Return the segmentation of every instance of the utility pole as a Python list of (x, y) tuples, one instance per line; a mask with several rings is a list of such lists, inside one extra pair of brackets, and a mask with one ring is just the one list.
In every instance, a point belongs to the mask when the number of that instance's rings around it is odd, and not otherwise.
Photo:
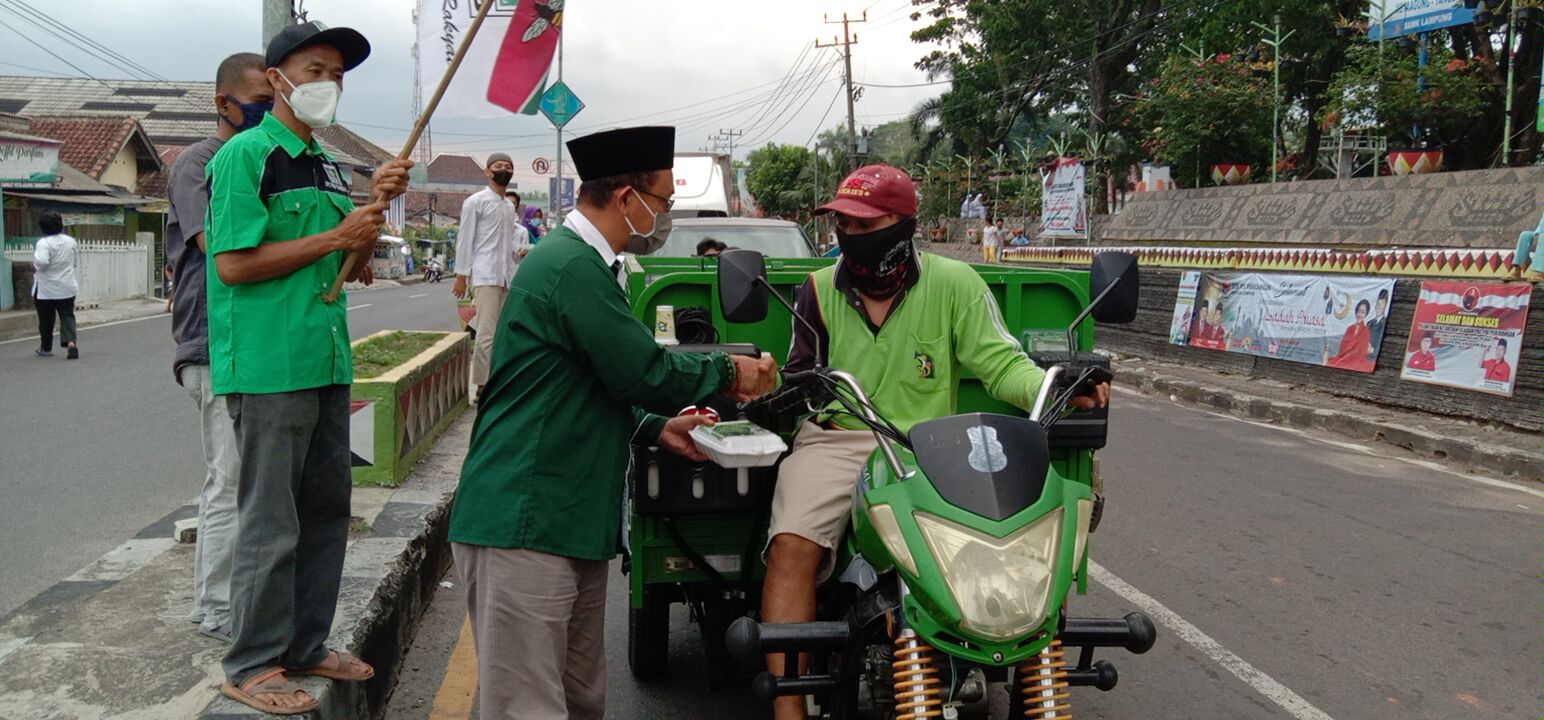
[[(844, 60), (844, 77), (847, 99), (847, 119), (849, 148), (848, 171), (858, 169), (858, 147), (855, 123), (855, 98), (852, 73), (852, 63), (851, 46), (858, 43), (858, 35), (850, 33), (850, 24), (867, 22), (865, 10), (861, 18), (851, 19), (845, 12), (839, 22), (844, 29), (841, 39), (833, 38), (832, 43), (824, 44), (817, 40), (816, 47), (841, 47)], [(826, 24), (839, 23), (823, 15), (823, 19)]]
[(1269, 27), (1257, 22), (1251, 23), (1263, 32), (1269, 33), (1270, 37), (1262, 42), (1273, 49), (1273, 125), (1271, 182), (1275, 183), (1277, 179), (1279, 161), (1280, 133), (1279, 115), (1280, 107), (1280, 74), (1281, 46), (1295, 31), (1290, 31), (1282, 35), (1280, 16), (1277, 14), (1273, 16), (1273, 26)]
[(266, 48), (271, 39), (286, 27), (294, 23), (294, 13), (291, 0), (261, 0), (262, 6), (262, 42), (260, 47)]
[(736, 138), (743, 136), (744, 131), (730, 130), (726, 131), (721, 129), (716, 137), (724, 139), (727, 145), (727, 154), (733, 157), (735, 148)]

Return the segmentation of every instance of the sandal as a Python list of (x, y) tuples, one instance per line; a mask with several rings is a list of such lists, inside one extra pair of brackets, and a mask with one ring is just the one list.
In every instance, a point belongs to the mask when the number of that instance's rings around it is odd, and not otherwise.
[[(228, 682), (222, 684), (222, 693), (227, 697), (242, 704), (266, 713), (277, 715), (298, 715), (319, 709), (320, 703), (316, 698), (312, 697), (299, 685), (289, 680), (285, 675), (285, 670), (281, 668), (273, 668), (254, 675), (238, 687)], [(294, 695), (303, 692), (310, 698), (309, 702), (294, 706), (282, 706), (260, 699), (258, 695)]]
[(338, 681), (360, 681), (367, 680), (373, 677), (375, 672), (373, 667), (356, 657), (348, 653), (339, 651), (329, 651), (329, 659), (336, 657), (337, 665), (331, 668), (325, 667), (325, 662), (310, 668), (293, 670), (292, 674), (315, 676)]

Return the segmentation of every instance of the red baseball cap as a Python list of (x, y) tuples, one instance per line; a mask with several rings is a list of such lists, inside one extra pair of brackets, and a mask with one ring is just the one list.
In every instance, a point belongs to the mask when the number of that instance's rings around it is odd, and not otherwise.
[(855, 171), (845, 178), (837, 190), (835, 199), (817, 210), (816, 215), (834, 212), (867, 219), (894, 213), (908, 217), (917, 215), (918, 203), (915, 185), (907, 173), (889, 165), (869, 165)]

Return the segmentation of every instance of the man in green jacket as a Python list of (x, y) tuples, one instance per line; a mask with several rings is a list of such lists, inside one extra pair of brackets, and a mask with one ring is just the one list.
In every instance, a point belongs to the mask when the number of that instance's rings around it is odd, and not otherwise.
[(701, 461), (688, 432), (706, 421), (702, 416), (674, 417), (682, 408), (724, 391), (745, 400), (772, 389), (777, 371), (772, 359), (672, 352), (658, 345), (647, 327), (633, 316), (618, 280), (619, 253), (647, 254), (658, 249), (668, 235), (673, 179), (674, 127), (614, 129), (567, 143), (582, 182), (576, 211), (528, 255), (511, 285), (451, 519), (450, 537), (456, 566), (466, 588), (479, 670), (479, 703), (481, 718), (601, 718), (604, 713), (604, 613), (607, 562), (617, 554), (624, 482), (631, 443), (660, 446)]
[[(905, 431), (921, 421), (955, 414), (961, 372), (969, 369), (995, 398), (1028, 410), (1045, 376), (1005, 328), (999, 307), (979, 274), (967, 264), (915, 250), (912, 240), (916, 228), (917, 196), (914, 184), (904, 171), (874, 164), (855, 171), (844, 180), (834, 200), (818, 211), (835, 215), (841, 258), (837, 264), (813, 273), (796, 294), (796, 311), (816, 332), (795, 321), (787, 372), (807, 370), (817, 363), (852, 373), (869, 393), (879, 413)], [(844, 533), (859, 471), (877, 445), (868, 427), (851, 417), (815, 418), (801, 427), (792, 452), (780, 465), (768, 533), (767, 574), (763, 588), (762, 621), (774, 624), (815, 620), (815, 588), (833, 569), (834, 549)], [(778, 719), (804, 718), (803, 698), (789, 695), (775, 701)], [(1073, 405), (1086, 408), (1107, 403), (1109, 386), (1101, 384), (1092, 397), (1075, 399)], [(784, 671), (784, 655), (768, 655), (769, 670), (776, 676)]]

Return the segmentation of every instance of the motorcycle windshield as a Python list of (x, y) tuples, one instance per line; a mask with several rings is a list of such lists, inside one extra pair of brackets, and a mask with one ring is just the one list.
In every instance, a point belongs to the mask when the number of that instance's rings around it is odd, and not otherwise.
[(954, 506), (992, 520), (1001, 521), (1027, 508), (1039, 499), (1043, 491), (1049, 465), (1049, 455), (1045, 432), (1039, 424), (1024, 418), (992, 414), (977, 413), (942, 418), (918, 424), (911, 430), (910, 437), (919, 467), (943, 499)]

